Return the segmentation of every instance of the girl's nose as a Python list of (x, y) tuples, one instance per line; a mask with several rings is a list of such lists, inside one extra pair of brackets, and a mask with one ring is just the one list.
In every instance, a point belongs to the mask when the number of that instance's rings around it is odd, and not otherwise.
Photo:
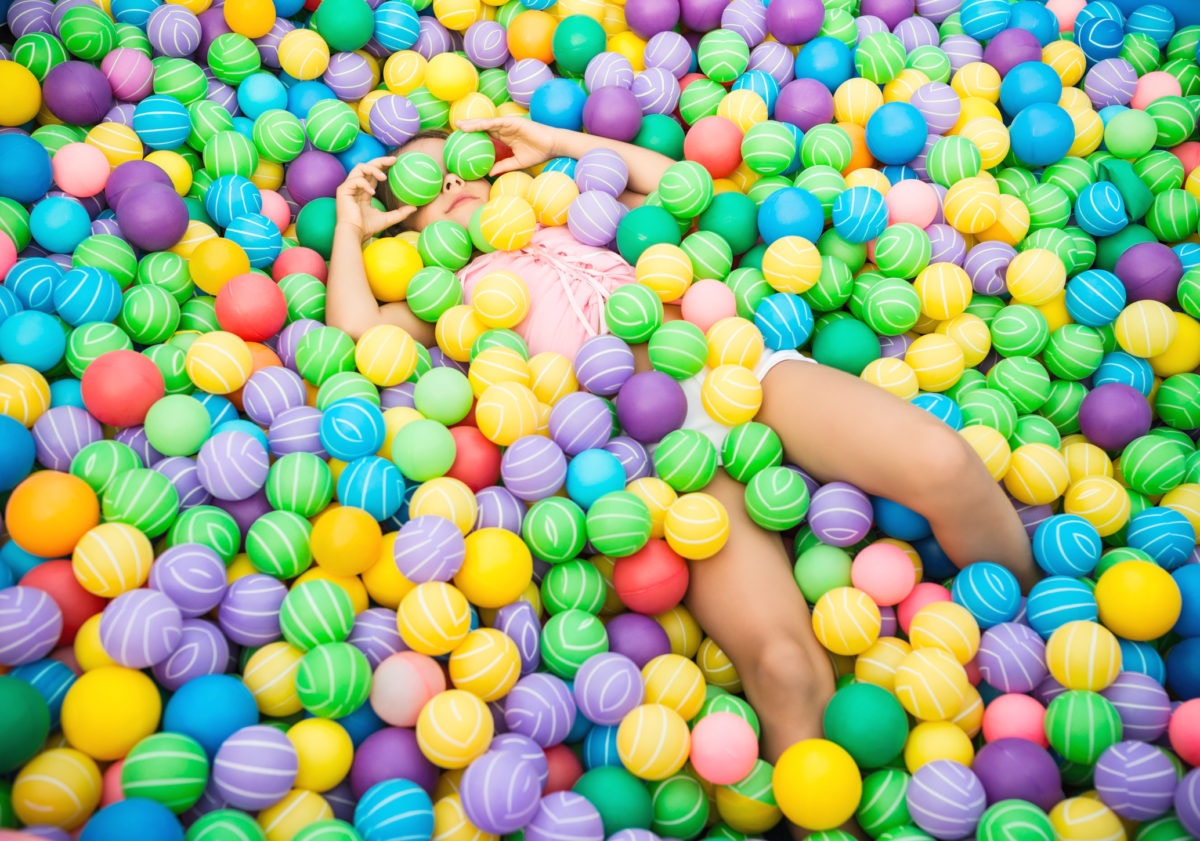
[(448, 191), (453, 187), (461, 186), (464, 182), (459, 176), (453, 173), (448, 173), (445, 177), (443, 187), (443, 191)]

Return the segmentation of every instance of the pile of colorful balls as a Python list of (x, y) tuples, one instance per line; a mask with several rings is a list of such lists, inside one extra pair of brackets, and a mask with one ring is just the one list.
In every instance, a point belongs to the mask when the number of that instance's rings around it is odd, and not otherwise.
[[(835, 841), (851, 819), (880, 841), (1180, 841), (1200, 837), (1200, 178), (1200, 15), (1188, 0), (1153, 5), (1077, 0), (305, 0), (0, 0), (0, 390), (0, 834), (87, 841), (320, 841), (749, 838), (788, 821)], [(785, 460), (778, 433), (754, 419), (762, 397), (748, 371), (765, 352), (794, 347), (919, 405), (962, 434), (1014, 500), (1045, 578), (1023, 598), (1011, 572), (987, 562), (956, 571), (916, 512), (838, 481), (820, 485)], [(437, 347), (424, 348), (400, 327), (376, 326), (356, 340), (323, 322), (337, 188), (351, 169), (429, 128), (449, 128), (445, 164), (468, 179), (483, 176), (503, 150), (459, 122), (511, 114), (649, 147), (676, 160), (641, 208), (618, 203), (629, 173), (605, 150), (500, 176), (468, 228), (447, 220), (364, 247), (371, 291), (436, 325)], [(796, 743), (773, 766), (759, 756), (759, 720), (729, 659), (682, 605), (691, 569), (725, 545), (729, 514), (705, 489), (719, 464), (744, 486), (748, 516), (794, 546), (794, 577), (840, 678), (819, 738)], [(589, 340), (576, 358), (530, 352), (516, 331), (530, 298), (518, 275), (490, 274), (466, 305), (456, 273), (479, 251), (520, 249), (540, 226), (566, 225), (578, 241), (618, 251), (639, 277), (606, 301), (608, 334)], [(634, 375), (629, 345), (643, 341), (658, 376), (683, 380), (705, 371), (703, 406), (730, 430), (719, 449), (698, 432), (663, 427), (662, 389)], [(441, 187), (441, 163), (410, 152), (388, 174), (401, 200), (427, 203)], [(663, 304), (677, 302), (685, 319), (664, 322)]]

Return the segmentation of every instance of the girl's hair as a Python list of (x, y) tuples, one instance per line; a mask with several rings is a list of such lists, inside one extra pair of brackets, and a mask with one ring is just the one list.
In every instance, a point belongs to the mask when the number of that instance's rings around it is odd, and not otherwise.
[[(439, 128), (421, 129), (403, 144), (389, 151), (391, 156), (398, 156), (406, 146), (417, 140), (428, 139), (437, 139), (444, 140), (450, 135), (446, 129)], [(379, 198), (388, 211), (400, 209), (401, 203), (393, 193), (386, 179), (378, 185), (376, 190)], [(384, 232), (383, 236), (393, 236), (407, 229), (407, 219)]]

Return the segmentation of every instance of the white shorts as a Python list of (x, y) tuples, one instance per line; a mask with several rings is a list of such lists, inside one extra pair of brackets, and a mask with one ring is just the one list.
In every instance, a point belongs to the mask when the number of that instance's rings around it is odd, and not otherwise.
[[(697, 374), (680, 382), (687, 401), (687, 415), (681, 428), (700, 431), (711, 440), (719, 453), (726, 434), (730, 428), (713, 419), (704, 408), (701, 401), (701, 388), (709, 369), (706, 367)], [(753, 369), (755, 376), (761, 383), (769, 371), (783, 361), (801, 361), (816, 364), (814, 360), (795, 350), (786, 349), (774, 351), (765, 352)]]

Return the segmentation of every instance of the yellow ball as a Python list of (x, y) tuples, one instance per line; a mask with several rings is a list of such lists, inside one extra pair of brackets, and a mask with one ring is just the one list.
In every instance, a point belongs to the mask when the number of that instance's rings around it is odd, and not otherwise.
[(479, 227), (485, 241), (490, 245), (500, 251), (516, 251), (528, 245), (536, 229), (537, 220), (533, 206), (525, 199), (519, 196), (499, 196), (489, 200), (480, 210)]
[(393, 548), (397, 532), (392, 532), (384, 535), (379, 559), (373, 566), (361, 574), (360, 578), (371, 600), (380, 605), (394, 610), (404, 595), (417, 585), (402, 574), (396, 566), (393, 555)]
[(83, 622), (76, 634), (73, 649), (76, 658), (82, 671), (90, 671), (97, 668), (118, 665), (107, 653), (100, 641), (99, 628), (101, 614), (95, 614)]
[(301, 829), (319, 821), (333, 820), (334, 814), (332, 808), (326, 799), (316, 792), (295, 787), (277, 803), (259, 812), (257, 819), (267, 841), (290, 841)]
[(429, 62), (420, 54), (412, 50), (404, 50), (392, 54), (385, 63), (383, 69), (383, 75), (384, 83), (390, 93), (405, 95), (409, 93), (423, 84)]
[(707, 493), (695, 492), (681, 495), (672, 503), (665, 516), (663, 530), (668, 545), (681, 556), (690, 560), (702, 560), (713, 556), (723, 548), (729, 537), (730, 523), (728, 512), (720, 501)]
[[(436, 800), (433, 806), (433, 837), (439, 841), (497, 841), (499, 836), (485, 832), (474, 825), (467, 817), (459, 795), (454, 792)], [(443, 774), (444, 779), (449, 775)]]
[(764, 339), (760, 330), (749, 320), (736, 316), (731, 316), (717, 320), (706, 333), (708, 348), (707, 365), (711, 368), (715, 369), (723, 365), (737, 365), (750, 370), (758, 363), (765, 349)]
[(142, 159), (143, 155), (143, 148), (141, 140), (131, 127), (112, 122), (104, 122), (97, 125), (87, 133), (84, 142), (99, 149), (108, 161), (110, 166), (114, 168), (122, 163)]
[(884, 102), (883, 93), (876, 84), (867, 79), (855, 77), (840, 84), (834, 94), (834, 117), (837, 122), (852, 123), (865, 127), (870, 117)]
[(349, 506), (329, 507), (319, 515), (313, 523), (310, 539), (310, 547), (314, 561), (327, 571), (340, 576), (353, 576), (365, 571), (375, 564), (379, 557), (382, 534), (380, 524), (363, 509)]
[(773, 767), (762, 759), (756, 761), (754, 768), (746, 778), (734, 785), (715, 786), (715, 797), (709, 795), (710, 804), (715, 799), (717, 816), (733, 830), (747, 836), (759, 836), (765, 834), (782, 820), (783, 814), (776, 803), (772, 783)]
[(729, 92), (718, 104), (717, 115), (729, 120), (734, 123), (744, 133), (755, 125), (768, 120), (768, 109), (766, 104), (758, 94), (748, 89), (743, 89)]
[(1155, 563), (1138, 560), (1119, 562), (1108, 569), (1099, 577), (1094, 590), (1099, 610), (1099, 619), (1103, 626), (1121, 638), (1137, 641), (1150, 641), (1165, 635), (1178, 620), (1182, 606), (1180, 590), (1170, 573)]
[[(190, 260), (202, 245), (210, 240), (217, 240), (221, 239), (213, 228), (203, 222), (196, 220), (190, 220), (182, 238), (173, 246), (168, 251)], [(215, 295), (215, 293), (205, 289), (193, 270), (192, 279), (198, 288)], [(221, 285), (234, 275), (231, 274), (220, 281)], [(247, 258), (246, 263), (246, 271), (249, 271), (249, 263)], [(236, 250), (241, 251), (240, 246)]]
[(499, 608), (517, 599), (532, 581), (533, 567), (530, 550), (520, 536), (506, 529), (498, 528), (482, 528), (473, 531), (465, 537), (466, 551), (461, 568), (454, 577), (454, 583), (473, 604), (486, 608)]
[(1174, 338), (1162, 352), (1151, 357), (1149, 361), (1155, 374), (1161, 377), (1168, 377), (1177, 374), (1190, 372), (1200, 367), (1200, 322), (1185, 313), (1174, 312), (1178, 327)]
[(82, 536), (72, 553), (72, 569), (79, 584), (90, 593), (106, 598), (111, 598), (139, 587), (147, 580), (154, 557), (153, 549), (148, 538), (136, 527), (124, 523), (106, 522), (95, 526)]
[(478, 338), (488, 329), (479, 318), (472, 306), (464, 304), (449, 307), (438, 319), (435, 326), (435, 339), (438, 347), (453, 360), (464, 363), (470, 360), (471, 350)]
[(443, 476), (422, 483), (413, 494), (409, 507), (409, 517), (428, 515), (441, 516), (452, 521), (465, 536), (473, 527), (478, 510), (478, 505), (474, 494), (467, 485), (458, 479)]
[(452, 683), (458, 689), (469, 692), (486, 702), (494, 701), (505, 696), (519, 678), (521, 665), (520, 654), (515, 642), (507, 635), (493, 628), (480, 628), (469, 633), (462, 643), (450, 655), (449, 670)]
[(653, 617), (668, 635), (672, 653), (691, 658), (695, 656), (703, 639), (704, 634), (698, 623), (688, 609), (681, 604), (663, 613)]
[(884, 85), (883, 92), (885, 102), (909, 102), (916, 90), (931, 82), (930, 77), (923, 72), (913, 68), (906, 68), (896, 77)]
[(906, 767), (911, 774), (924, 765), (936, 760), (949, 759), (970, 766), (974, 759), (975, 751), (969, 736), (957, 725), (951, 721), (925, 721), (919, 723), (911, 729), (903, 754)]
[(1058, 841), (1124, 841), (1128, 837), (1125, 829), (1119, 817), (1100, 801), (1086, 796), (1067, 798), (1054, 806), (1049, 813), (1050, 821)]
[(481, 433), (490, 441), (501, 446), (509, 446), (520, 437), (534, 433), (538, 425), (537, 397), (531, 388), (517, 383), (509, 382), (491, 386), (480, 395), (475, 408), (476, 423)]
[(1169, 307), (1158, 301), (1146, 299), (1128, 304), (1117, 317), (1114, 326), (1117, 343), (1125, 351), (1135, 356), (1145, 358), (1157, 356), (1166, 352), (1178, 334), (1179, 322)]
[(645, 702), (649, 704), (661, 704), (672, 709), (686, 720), (690, 720), (698, 714), (706, 698), (704, 678), (699, 666), (691, 659), (672, 653), (655, 656), (641, 670), (645, 691)]
[(38, 418), (50, 408), (51, 397), (48, 382), (41, 373), (28, 366), (12, 363), (0, 363), (0, 413), (14, 419), (27, 428), (31, 427)]
[(296, 714), (303, 708), (295, 689), (295, 680), (300, 660), (305, 653), (282, 640), (262, 646), (250, 656), (243, 671), (242, 680), (253, 695), (260, 712), (264, 715), (278, 718)]
[(530, 305), (529, 291), (522, 279), (515, 272), (499, 270), (487, 273), (479, 279), (473, 289), (471, 303), (479, 319), (489, 328), (512, 328), (521, 322), (528, 313)]
[(371, 242), (363, 251), (363, 262), (369, 285), (376, 299), (386, 302), (402, 301), (406, 296), (408, 284), (414, 274), (424, 267), (421, 256), (414, 246), (397, 237), (384, 237)]
[(1052, 633), (1046, 644), (1046, 662), (1053, 677), (1069, 689), (1099, 691), (1110, 685), (1121, 669), (1122, 657), (1116, 636), (1107, 628), (1095, 622), (1083, 620), (1078, 620), (1064, 623)]
[(1009, 264), (1006, 274), (1006, 286), (1014, 301), (1035, 306), (1041, 305), (1050, 301), (1064, 289), (1066, 281), (1066, 268), (1062, 261), (1054, 252), (1039, 248), (1031, 248), (1017, 254)]
[(288, 728), (287, 735), (295, 748), (298, 757), (299, 769), (295, 784), (296, 788), (317, 792), (325, 792), (339, 784), (350, 771), (354, 753), (353, 741), (343, 726), (333, 720), (315, 717), (302, 720)]
[(979, 733), (982, 727), (984, 708), (982, 697), (975, 686), (969, 683), (963, 707), (951, 720), (953, 724), (962, 730), (969, 738), (974, 739)]
[(1012, 452), (1010, 445), (1000, 432), (991, 427), (978, 424), (960, 429), (960, 434), (977, 454), (994, 480), (999, 482), (1007, 472), (1011, 464)]
[(506, 382), (512, 382), (527, 386), (532, 382), (528, 363), (520, 353), (508, 347), (498, 346), (481, 351), (472, 361), (468, 373), (468, 379), (476, 398), (491, 386)]
[(420, 653), (436, 656), (450, 653), (465, 639), (470, 630), (470, 607), (464, 594), (453, 585), (442, 582), (425, 582), (418, 585), (401, 600), (397, 612), (397, 622), (400, 635), (409, 648)]
[(527, 361), (531, 379), (529, 384), (539, 402), (552, 406), (568, 394), (578, 390), (578, 383), (575, 377), (572, 362), (565, 356), (555, 352), (545, 352), (534, 355)]
[(976, 621), (969, 611), (957, 603), (946, 601), (931, 603), (917, 612), (911, 621), (908, 635), (914, 649), (927, 648), (937, 648), (948, 652), (961, 664), (966, 665), (975, 655), (980, 645), (980, 630)]
[(1099, 447), (1085, 440), (1075, 441), (1069, 443), (1064, 439), (1062, 450), (1063, 455), (1067, 463), (1071, 484), (1090, 476), (1102, 476), (1113, 477), (1114, 469), (1112, 461), (1107, 454)]
[(1125, 489), (1117, 480), (1109, 476), (1088, 476), (1069, 485), (1063, 499), (1063, 512), (1079, 515), (1095, 526), (1102, 537), (1110, 536), (1125, 526), (1131, 514), (1131, 501)]
[(330, 59), (329, 47), (321, 36), (311, 29), (296, 29), (285, 34), (279, 42), (278, 55), (280, 66), (287, 74), (298, 80), (307, 81), (316, 79), (322, 75), (328, 67)]
[(631, 482), (625, 489), (645, 502), (650, 512), (651, 520), (651, 538), (662, 538), (664, 534), (665, 520), (668, 511), (678, 498), (677, 492), (667, 483), (656, 477), (643, 477)]
[(812, 243), (800, 236), (790, 235), (779, 238), (769, 245), (763, 255), (762, 262), (762, 271), (765, 279), (775, 291), (800, 294), (807, 291), (815, 285), (821, 275), (821, 254)]
[(985, 170), (999, 166), (1008, 154), (1010, 147), (1010, 138), (1008, 130), (1002, 120), (995, 116), (980, 116), (967, 121), (958, 132), (962, 136), (972, 141), (980, 151), (982, 165)]
[(786, 749), (775, 764), (772, 782), (777, 803), (788, 820), (805, 829), (820, 831), (834, 829), (849, 820), (858, 806), (862, 793), (862, 776), (853, 759), (845, 749), (830, 740), (812, 738), (797, 742)]
[(155, 150), (146, 155), (145, 160), (156, 165), (166, 173), (170, 179), (174, 188), (179, 195), (186, 196), (193, 182), (193, 172), (189, 163), (183, 156), (176, 152), (169, 150)]
[(918, 395), (920, 388), (916, 373), (909, 364), (903, 360), (891, 357), (884, 357), (872, 361), (865, 366), (859, 378), (869, 382), (905, 400), (910, 400)]
[(1070, 478), (1065, 459), (1058, 450), (1048, 444), (1033, 443), (1022, 445), (1013, 450), (1010, 465), (1003, 478), (1004, 486), (1015, 499), (1030, 505), (1048, 504), (1055, 501), (1067, 490)]
[(1000, 198), (1000, 209), (998, 221), (986, 230), (975, 235), (978, 241), (996, 241), (1015, 246), (1023, 241), (1030, 227), (1030, 220), (1028, 208), (1018, 197), (1002, 194)]
[(891, 692), (894, 688), (896, 668), (912, 650), (910, 645), (905, 641), (895, 637), (880, 637), (876, 642), (862, 652), (855, 658), (854, 667), (855, 678), (862, 682), (874, 684)]
[(861, 590), (853, 587), (835, 587), (824, 593), (813, 608), (811, 621), (816, 638), (825, 648), (834, 653), (847, 656), (860, 654), (872, 646), (879, 637), (881, 626), (881, 614), (875, 602)]
[(622, 763), (629, 772), (644, 780), (662, 780), (679, 772), (687, 761), (690, 749), (690, 733), (686, 721), (673, 709), (662, 704), (648, 703), (634, 708), (622, 719), (617, 732), (617, 751)]
[(157, 730), (162, 710), (162, 700), (152, 680), (140, 671), (119, 667), (101, 667), (85, 673), (76, 679), (64, 697), (62, 711), (62, 732), (72, 746), (99, 761), (121, 759), (139, 741)]
[(437, 694), (421, 709), (415, 729), (419, 748), (425, 757), (439, 767), (450, 769), (464, 768), (487, 749), (494, 735), (494, 720), (485, 703), (476, 695), (460, 689), (450, 689)]
[(23, 65), (11, 60), (0, 60), (0, 90), (5, 90), (5, 95), (0, 105), (0, 126), (11, 127), (20, 126), (33, 120), (37, 115), (42, 103), (41, 89), (37, 77)]
[(607, 51), (616, 53), (627, 59), (636, 73), (645, 70), (644, 55), (647, 42), (628, 29), (610, 36), (606, 44)]
[(534, 181), (533, 177), (525, 171), (519, 170), (514, 170), (501, 175), (493, 181), (489, 194), (489, 198), (508, 195), (524, 197), (529, 201), (529, 191)]
[(478, 89), (478, 73), (469, 60), (459, 54), (447, 52), (435, 55), (428, 63), (424, 77), (424, 83), (432, 95), (446, 102), (453, 102)]
[(1060, 40), (1056, 40), (1045, 46), (1042, 52), (1042, 62), (1054, 70), (1062, 82), (1065, 90), (1074, 88), (1082, 78), (1087, 68), (1087, 59), (1082, 49), (1076, 43)]
[(453, 103), (450, 108), (448, 118), (450, 128), (455, 130), (460, 122), (472, 119), (491, 119), (498, 116), (498, 108), (487, 96), (479, 92), (474, 92), (467, 95)]
[(194, 283), (203, 292), (215, 296), (226, 283), (235, 276), (249, 272), (251, 267), (248, 257), (242, 247), (233, 241), (218, 237), (211, 229), (207, 229), (210, 235), (196, 242), (189, 256), (189, 272)]
[(244, 340), (232, 333), (221, 331), (213, 331), (200, 336), (189, 347), (185, 356), (185, 369), (191, 382), (198, 388), (208, 393), (221, 395), (228, 394), (244, 386), (253, 371), (253, 359), (250, 349)]
[(696, 662), (700, 669), (705, 682), (709, 685), (717, 687), (731, 693), (741, 693), (743, 689), (741, 678), (731, 660), (715, 641), (710, 638), (706, 637), (702, 643), (696, 655)]
[(357, 370), (375, 386), (387, 388), (407, 381), (416, 369), (418, 354), (416, 342), (407, 331), (395, 325), (381, 324), (370, 328), (362, 334), (355, 346), (355, 362)]
[(964, 178), (950, 187), (943, 201), (946, 222), (962, 233), (971, 234), (982, 232), (996, 223), (999, 218), (1000, 206), (1000, 196), (998, 188), (993, 180), (979, 176)]
[(948, 652), (937, 648), (915, 649), (897, 666), (895, 680), (895, 694), (907, 711), (921, 720), (934, 721), (950, 719), (962, 709), (966, 700), (969, 681), (963, 666)]
[(913, 282), (920, 299), (922, 313), (934, 319), (942, 321), (958, 317), (964, 312), (972, 296), (971, 281), (965, 270), (953, 263), (942, 262), (931, 264), (921, 271)]
[(1159, 503), (1163, 507), (1172, 509), (1184, 515), (1196, 532), (1200, 534), (1200, 483), (1186, 483), (1180, 485), (1163, 495)]
[(942, 392), (952, 387), (960, 378), (965, 367), (963, 350), (951, 337), (942, 334), (931, 333), (919, 337), (912, 342), (906, 352), (904, 360), (914, 373), (920, 388), (930, 392)]
[(1079, 88), (1065, 87), (1057, 104), (1071, 115), (1093, 111), (1092, 103), (1085, 92)]
[(859, 186), (868, 187), (885, 197), (890, 189), (890, 183), (885, 175), (878, 170), (868, 167), (861, 167), (844, 174), (844, 178), (847, 188)]
[(950, 82), (951, 86), (960, 97), (979, 97), (993, 103), (998, 102), (1002, 80), (998, 71), (990, 65), (982, 61), (968, 62), (954, 74)]
[(751, 369), (735, 364), (723, 364), (710, 370), (704, 379), (701, 389), (701, 403), (711, 418), (726, 426), (734, 426), (752, 420), (761, 407), (763, 396), (761, 383)]
[(560, 171), (544, 171), (536, 176), (530, 184), (525, 196), (533, 208), (537, 221), (545, 226), (560, 226), (566, 224), (568, 208), (579, 194), (578, 187), (570, 176)]
[(1076, 139), (1068, 151), (1069, 156), (1083, 157), (1090, 154), (1098, 149), (1103, 140), (1105, 126), (1102, 118), (1095, 111), (1087, 110), (1070, 114)]
[(482, 0), (433, 0), (432, 8), (435, 16), (448, 30), (459, 32), (463, 32), (474, 23), (483, 19), (484, 14)]
[(18, 772), (11, 789), (12, 807), (20, 821), (27, 825), (48, 825), (70, 830), (78, 828), (89, 818), (99, 804), (101, 793), (101, 774), (96, 762), (86, 754), (73, 748), (52, 748), (36, 755)]
[(680, 300), (694, 280), (694, 268), (689, 257), (679, 246), (669, 243), (656, 243), (641, 253), (635, 268), (635, 275), (638, 281), (651, 288), (664, 303)]

